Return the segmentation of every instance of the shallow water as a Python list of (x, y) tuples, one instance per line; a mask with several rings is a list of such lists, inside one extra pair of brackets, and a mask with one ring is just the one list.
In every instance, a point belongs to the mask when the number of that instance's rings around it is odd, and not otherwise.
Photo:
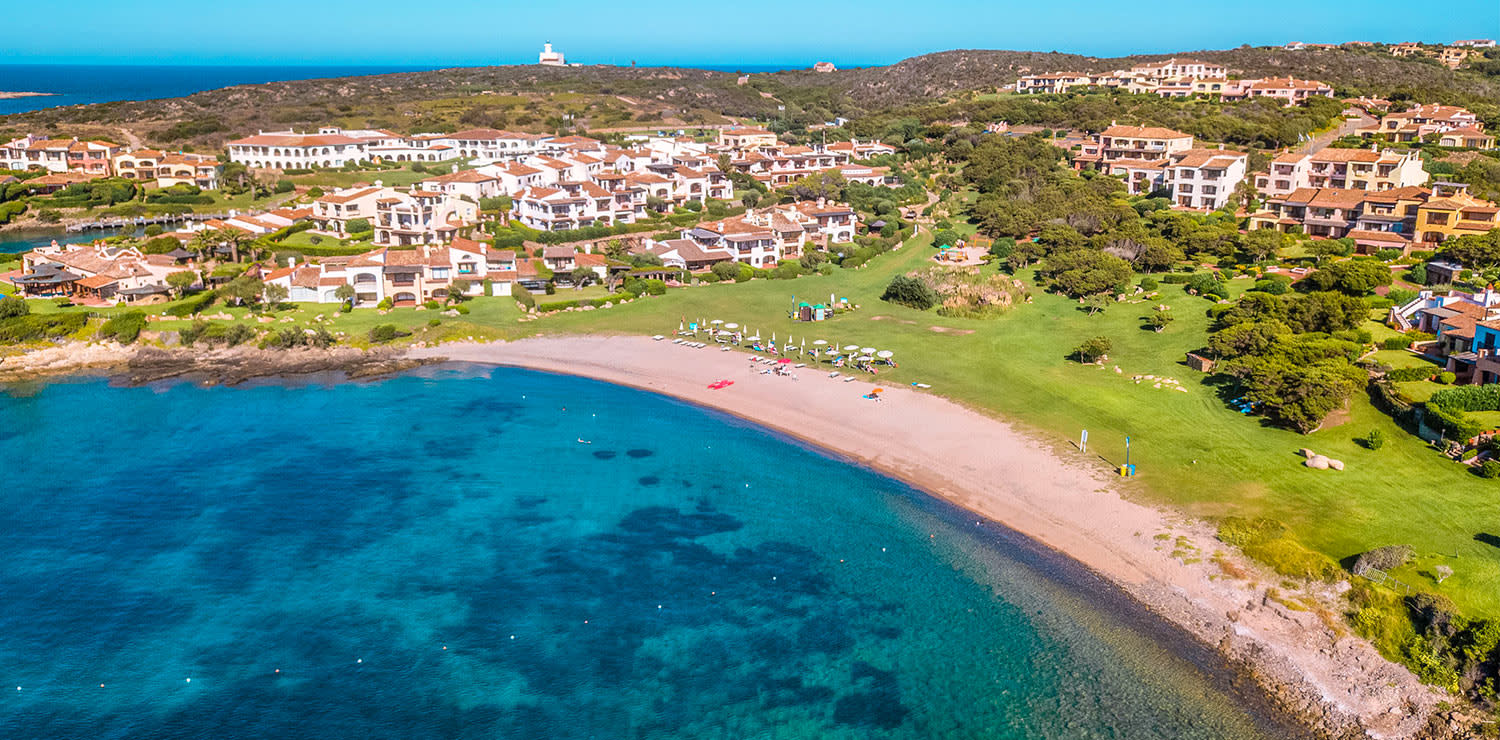
[(0, 454), (7, 463), (0, 491), (0, 687), (0, 735), (6, 738), (926, 738), (1263, 738), (1292, 736), (1231, 686), (1213, 660), (1091, 575), (1005, 531), (893, 481), (718, 414), (627, 388), (520, 370), (449, 367), (367, 384), (117, 388), (99, 379), (12, 388), (0, 397)]

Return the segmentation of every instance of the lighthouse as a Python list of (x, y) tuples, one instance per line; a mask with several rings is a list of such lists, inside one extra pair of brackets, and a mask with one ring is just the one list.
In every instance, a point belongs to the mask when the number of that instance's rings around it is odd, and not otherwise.
[(542, 51), (539, 55), (539, 64), (546, 66), (566, 66), (564, 56), (561, 52), (554, 51), (551, 42), (546, 42)]

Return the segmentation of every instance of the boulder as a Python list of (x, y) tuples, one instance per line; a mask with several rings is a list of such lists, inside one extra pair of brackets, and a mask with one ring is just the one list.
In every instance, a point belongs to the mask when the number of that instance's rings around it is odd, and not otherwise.
[(1343, 461), (1335, 459), (1329, 459), (1328, 464), (1330, 469), (1340, 471), (1344, 470), (1344, 465)]
[(1310, 468), (1317, 469), (1328, 469), (1330, 465), (1329, 459), (1321, 455), (1313, 455), (1306, 460), (1305, 465)]

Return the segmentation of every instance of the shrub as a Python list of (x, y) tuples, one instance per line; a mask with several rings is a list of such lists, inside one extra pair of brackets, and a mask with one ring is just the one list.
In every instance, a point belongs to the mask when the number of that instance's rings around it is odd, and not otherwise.
[(367, 232), (372, 230), (371, 224), (367, 219), (361, 218), (356, 218), (349, 221), (346, 226), (347, 232), (351, 234)]
[(1426, 380), (1432, 377), (1435, 371), (1432, 367), (1419, 367), (1399, 368), (1390, 370), (1386, 372), (1386, 378), (1392, 382), (1409, 382)]
[(1450, 385), (1456, 381), (1456, 374), (1448, 371), (1439, 372), (1435, 379), (1438, 384)]
[(55, 314), (33, 314), (16, 316), (8, 319), (0, 320), (0, 342), (12, 343), (63, 337), (78, 332), (87, 324), (88, 315), (79, 312)]
[(382, 310), (389, 310), (393, 308), (393, 300), (391, 297), (387, 296), (380, 301), (375, 308)]
[(518, 285), (513, 288), (513, 296), (519, 305), (528, 310), (537, 306), (534, 296), (528, 290)]
[(1406, 564), (1416, 553), (1410, 545), (1392, 545), (1374, 549), (1358, 555), (1353, 564), (1353, 572), (1360, 572), (1369, 566), (1384, 571), (1389, 571)]
[(7, 296), (0, 300), (0, 320), (28, 315), (30, 312), (29, 306), (24, 299), (14, 296)]
[(1383, 447), (1385, 440), (1383, 433), (1377, 429), (1369, 432), (1361, 441), (1366, 448), (1372, 450), (1378, 450)]
[(1492, 459), (1488, 459), (1479, 465), (1475, 470), (1476, 474), (1482, 478), (1491, 479), (1500, 479), (1500, 460)]
[(436, 310), (441, 308), (442, 304), (435, 300), (427, 300), (423, 305), (425, 309), (432, 310)]
[(1112, 349), (1111, 339), (1101, 336), (1097, 336), (1084, 341), (1074, 352), (1080, 362), (1089, 363), (1107, 355)]
[(381, 343), (388, 342), (393, 340), (402, 334), (394, 324), (382, 324), (371, 328), (368, 333), (368, 338), (371, 343)]
[(1186, 283), (1185, 288), (1195, 292), (1201, 296), (1216, 300), (1223, 300), (1229, 297), (1228, 288), (1211, 273), (1196, 273)]
[(433, 318), (428, 321), (427, 324), (428, 327), (437, 327), (441, 325), (442, 321), (438, 318)]
[(102, 325), (98, 332), (98, 336), (105, 338), (112, 338), (123, 344), (130, 344), (135, 341), (146, 324), (145, 313), (140, 311), (130, 311), (113, 316)]
[(190, 297), (167, 308), (164, 313), (173, 317), (183, 318), (200, 312), (215, 300), (216, 294), (212, 291), (207, 291), (196, 296)]
[(1148, 276), (1142, 278), (1139, 283), (1139, 287), (1148, 292), (1154, 291), (1159, 288), (1159, 284), (1157, 280)]
[(1406, 349), (1409, 345), (1409, 341), (1404, 337), (1391, 337), (1384, 340), (1381, 345), (1383, 350), (1401, 350)]
[(928, 310), (938, 302), (938, 294), (924, 282), (916, 278), (902, 275), (894, 277), (881, 296), (882, 300), (903, 305), (920, 310)]

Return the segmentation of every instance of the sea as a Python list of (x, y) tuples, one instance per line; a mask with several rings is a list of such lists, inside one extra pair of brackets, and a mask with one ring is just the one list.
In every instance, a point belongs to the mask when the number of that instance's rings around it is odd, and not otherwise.
[(0, 738), (430, 739), (479, 738), (1110, 738), (1196, 740), (1299, 738), (1218, 660), (1090, 572), (1014, 533), (869, 470), (731, 417), (648, 393), (583, 379), (514, 369), (446, 364), (370, 383), (320, 376), (210, 388), (189, 379), (134, 388), (97, 377), (0, 387), (0, 458), (7, 461), (0, 491)]
[[(64, 106), (125, 100), (143, 100), (178, 97), (234, 85), (293, 80), (331, 78), (429, 70), (462, 65), (403, 66), (397, 65), (253, 65), (138, 65), (0, 64), (0, 91), (52, 93), (46, 96), (0, 99), (0, 115)], [(744, 64), (673, 65), (730, 72), (769, 72), (810, 67), (809, 63), (790, 65)]]

